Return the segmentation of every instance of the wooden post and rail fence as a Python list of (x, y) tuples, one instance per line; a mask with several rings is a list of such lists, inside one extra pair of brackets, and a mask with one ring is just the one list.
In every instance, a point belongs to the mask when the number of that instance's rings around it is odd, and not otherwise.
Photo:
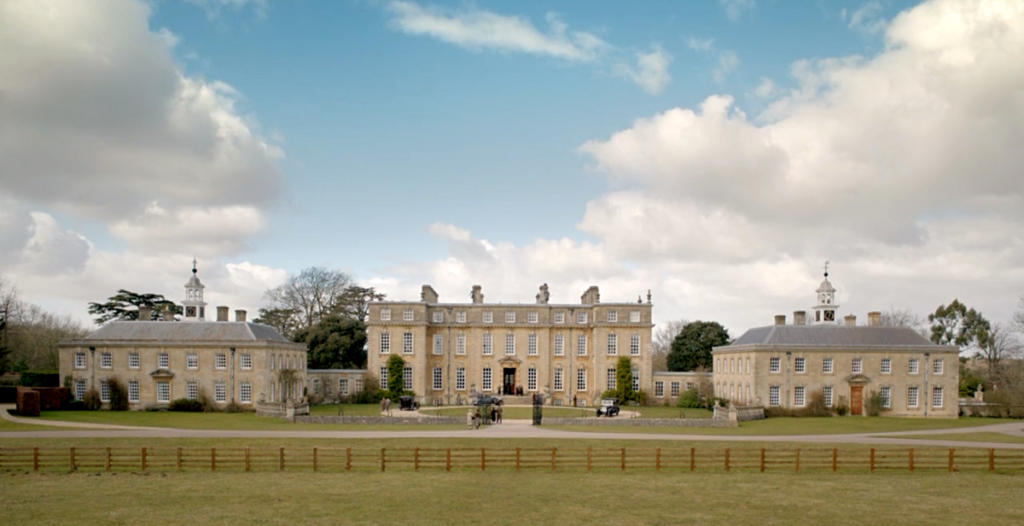
[(430, 470), (457, 471), (591, 471), (716, 472), (889, 472), (1024, 472), (1024, 450), (981, 449), (823, 448), (614, 448), (598, 447), (554, 448), (501, 447), (455, 448), (252, 447), (118, 447), (0, 447), (0, 470), (61, 471), (271, 471), (347, 472), (354, 471)]

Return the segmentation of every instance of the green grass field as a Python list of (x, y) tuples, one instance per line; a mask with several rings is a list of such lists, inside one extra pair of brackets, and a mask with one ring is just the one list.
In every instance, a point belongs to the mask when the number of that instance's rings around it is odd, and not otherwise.
[(285, 473), (15, 474), (0, 475), (0, 491), (4, 496), (4, 525), (95, 524), (270, 524), (465, 525), (526, 524), (592, 525), (745, 524), (785, 525), (794, 524), (929, 524), (962, 525), (1024, 523), (1024, 502), (1019, 497), (1021, 477), (981, 474), (895, 474), (857, 475), (807, 474), (551, 473), (547, 472), (461, 473), (432, 472), (319, 474)]
[[(394, 431), (415, 429), (424, 430), (425, 426), (412, 424), (380, 425), (332, 424), (291, 424), (283, 419), (260, 417), (252, 413), (198, 413), (133, 411), (121, 412), (99, 411), (43, 411), (39, 419), (46, 420), (134, 426), (191, 429), (250, 430), (302, 431), (357, 430), (390, 430)], [(365, 408), (371, 408), (375, 406), (349, 406), (345, 411), (345, 415), (366, 415)], [(431, 425), (428, 429), (436, 430), (449, 429), (461, 429), (465, 426), (451, 425)], [(337, 408), (332, 412), (327, 412), (322, 414), (337, 414)], [(32, 426), (38, 428), (43, 426)]]
[(897, 438), (918, 439), (943, 440), (970, 442), (1014, 443), (1019, 444), (1024, 444), (1024, 437), (1010, 435), (1002, 433), (984, 432), (976, 433), (960, 433), (917, 435), (904, 435)]
[(1020, 422), (1024, 424), (1021, 420), (988, 418), (923, 419), (876, 417), (834, 417), (830, 418), (774, 418), (740, 423), (739, 428), (646, 427), (590, 426), (551, 426), (552, 428), (596, 433), (627, 432), (665, 434), (740, 435), (795, 435), (873, 433), (976, 427), (1011, 422)]

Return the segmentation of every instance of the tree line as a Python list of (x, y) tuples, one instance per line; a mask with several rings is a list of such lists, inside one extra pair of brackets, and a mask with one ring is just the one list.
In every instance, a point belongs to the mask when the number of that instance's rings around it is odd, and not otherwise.
[(88, 332), (87, 328), (68, 315), (61, 316), (51, 313), (36, 305), (19, 300), (17, 288), (5, 278), (0, 275), (0, 372), (55, 371), (59, 368), (58, 342), (63, 339), (83, 338)]

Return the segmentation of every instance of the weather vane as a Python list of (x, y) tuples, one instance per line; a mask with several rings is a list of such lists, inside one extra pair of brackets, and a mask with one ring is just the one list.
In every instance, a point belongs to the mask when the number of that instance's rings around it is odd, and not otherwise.
[(831, 263), (827, 260), (825, 261), (824, 270), (824, 275), (826, 279), (828, 276), (828, 265)]

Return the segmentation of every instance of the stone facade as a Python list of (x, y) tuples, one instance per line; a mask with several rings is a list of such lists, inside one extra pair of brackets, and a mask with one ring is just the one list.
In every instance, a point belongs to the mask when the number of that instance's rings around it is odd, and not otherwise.
[(506, 304), (484, 303), (481, 287), (474, 287), (471, 303), (440, 303), (437, 294), (429, 285), (424, 285), (421, 301), (375, 302), (370, 305), (368, 327), (368, 376), (384, 385), (386, 381), (385, 363), (392, 354), (401, 356), (412, 374), (408, 375), (407, 388), (414, 391), (422, 404), (433, 404), (436, 400), (449, 405), (467, 399), (474, 393), (508, 394), (508, 388), (522, 387), (524, 396), (540, 393), (548, 404), (570, 405), (575, 398), (579, 405), (594, 405), (609, 386), (608, 371), (614, 370), (619, 356), (629, 357), (638, 375), (635, 382), (639, 388), (650, 392), (652, 385), (651, 356), (651, 304), (649, 295), (646, 303), (601, 303), (598, 288), (593, 286), (584, 293), (579, 304), (549, 304), (547, 286), (542, 287), (535, 304)]
[(653, 373), (653, 389), (648, 392), (648, 402), (654, 404), (663, 404), (676, 405), (681, 395), (689, 389), (699, 389), (703, 383), (709, 392), (713, 376), (712, 372), (672, 372), (658, 371)]
[(810, 324), (802, 311), (794, 312), (794, 324), (787, 325), (785, 315), (776, 316), (774, 325), (750, 329), (730, 345), (714, 348), (713, 382), (715, 394), (736, 404), (794, 409), (807, 406), (814, 395), (820, 392), (830, 407), (847, 406), (851, 415), (866, 415), (868, 397), (877, 392), (888, 404), (881, 414), (891, 416), (956, 418), (958, 413), (959, 367), (959, 348), (936, 345), (910, 328), (882, 326), (880, 312), (868, 312), (868, 325), (857, 325), (855, 316), (846, 316), (842, 322), (835, 321), (834, 290), (826, 279), (818, 290), (819, 304)]
[[(182, 398), (193, 399), (204, 396), (220, 406), (233, 402), (250, 407), (258, 401), (296, 400), (304, 396), (307, 346), (290, 342), (270, 327), (245, 321), (245, 311), (236, 311), (237, 321), (227, 321), (227, 308), (222, 306), (218, 322), (204, 321), (198, 308), (181, 320), (151, 321), (148, 309), (140, 309), (139, 321), (111, 321), (81, 340), (61, 341), (59, 347), (59, 368), (62, 381), (70, 382), (72, 396), (80, 400), (86, 390), (95, 389), (104, 397), (106, 379), (119, 378), (128, 390), (130, 409), (139, 410), (152, 406), (167, 406), (170, 401)], [(193, 276), (186, 285), (187, 303), (202, 306), (201, 286), (193, 268)]]
[(363, 369), (318, 369), (306, 371), (308, 392), (311, 396), (318, 397), (322, 400), (335, 401), (345, 401), (356, 394), (364, 390), (367, 370)]

